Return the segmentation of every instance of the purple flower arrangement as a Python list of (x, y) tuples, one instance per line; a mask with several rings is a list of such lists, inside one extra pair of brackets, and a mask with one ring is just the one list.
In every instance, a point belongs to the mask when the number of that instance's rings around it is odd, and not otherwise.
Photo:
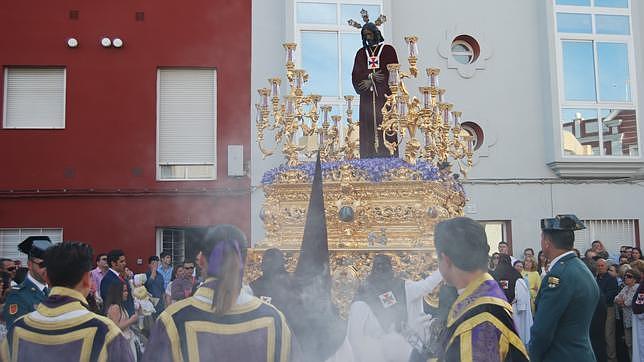
[[(379, 158), (357, 159), (341, 161), (325, 162), (321, 164), (323, 175), (330, 172), (337, 170), (344, 164), (348, 164), (355, 168), (364, 172), (372, 182), (380, 182), (387, 178), (389, 173), (399, 168), (406, 168), (418, 172), (424, 181), (433, 181), (440, 178), (437, 167), (423, 160), (417, 160), (415, 165), (410, 164), (397, 157)], [(265, 185), (269, 185), (275, 182), (280, 174), (287, 171), (295, 170), (304, 171), (312, 181), (315, 168), (315, 162), (308, 162), (292, 167), (283, 165), (265, 172), (261, 182)]]

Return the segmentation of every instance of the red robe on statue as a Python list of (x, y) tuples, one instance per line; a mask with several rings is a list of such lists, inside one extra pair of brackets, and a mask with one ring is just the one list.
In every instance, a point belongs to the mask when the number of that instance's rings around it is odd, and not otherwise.
[[(381, 110), (384, 105), (386, 100), (385, 95), (391, 94), (387, 81), (389, 76), (387, 64), (398, 63), (396, 51), (391, 45), (382, 43), (369, 49), (361, 48), (356, 52), (352, 74), (352, 82), (355, 90), (360, 96), (359, 122), (360, 122), (359, 131), (360, 158), (387, 157), (398, 157), (398, 150), (392, 156), (384, 145), (382, 135), (382, 131), (377, 131), (377, 127), (382, 123), (382, 114)], [(375, 92), (370, 88), (363, 91), (359, 88), (360, 82), (369, 78), (369, 73), (379, 71), (384, 76), (381, 83), (376, 83)], [(388, 141), (395, 141), (397, 136), (386, 137)], [(377, 134), (378, 140), (378, 149), (375, 148), (375, 138)], [(369, 56), (372, 55), (378, 58), (369, 60)], [(373, 67), (379, 67), (376, 69), (369, 69), (369, 63)], [(374, 107), (375, 109), (375, 123), (374, 120)]]

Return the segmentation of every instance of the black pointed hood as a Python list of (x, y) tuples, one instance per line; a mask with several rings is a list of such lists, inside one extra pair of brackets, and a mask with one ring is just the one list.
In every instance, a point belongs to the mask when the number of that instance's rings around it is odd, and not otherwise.
[(319, 153), (318, 153), (312, 185), (311, 194), (308, 207), (299, 260), (295, 272), (295, 276), (300, 279), (318, 278), (319, 277), (330, 280), (328, 242), (323, 193), (321, 163)]
[(295, 281), (293, 291), (296, 302), (294, 318), (289, 322), (308, 361), (315, 362), (322, 362), (329, 358), (339, 347), (344, 337), (346, 325), (339, 317), (337, 309), (333, 303), (331, 289), (332, 285), (329, 264), (329, 254), (324, 204), (320, 158), (318, 153), (315, 169), (300, 254), (295, 272)]

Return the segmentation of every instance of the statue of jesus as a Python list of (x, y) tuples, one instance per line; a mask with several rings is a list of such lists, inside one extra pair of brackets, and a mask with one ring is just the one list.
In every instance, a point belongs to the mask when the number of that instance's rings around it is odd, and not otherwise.
[[(366, 22), (361, 29), (363, 47), (356, 52), (352, 74), (352, 82), (355, 90), (360, 96), (359, 121), (360, 158), (389, 157), (398, 157), (398, 150), (392, 156), (384, 145), (382, 131), (377, 130), (382, 122), (382, 109), (386, 100), (385, 96), (391, 94), (388, 84), (389, 73), (387, 69), (387, 64), (398, 63), (396, 51), (392, 46), (384, 43), (384, 39), (376, 24), (368, 21), (368, 14), (365, 18), (365, 10), (362, 17)], [(396, 140), (396, 135), (386, 136), (389, 142)]]

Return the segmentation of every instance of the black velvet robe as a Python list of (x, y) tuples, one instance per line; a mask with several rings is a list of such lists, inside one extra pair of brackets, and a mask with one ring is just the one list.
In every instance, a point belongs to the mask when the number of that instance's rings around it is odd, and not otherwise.
[[(387, 69), (387, 64), (398, 63), (397, 55), (395, 49), (390, 45), (382, 44), (377, 47), (384, 47), (380, 53), (379, 64), (379, 70), (384, 76), (382, 83), (376, 83), (376, 91), (377, 95), (369, 89), (362, 91), (359, 89), (359, 85), (362, 80), (368, 79), (368, 76), (373, 70), (368, 69), (367, 58), (367, 50), (364, 48), (360, 48), (355, 55), (353, 71), (352, 72), (352, 82), (355, 90), (360, 96), (359, 120), (360, 122), (359, 131), (360, 158), (389, 157), (398, 156), (398, 150), (392, 156), (384, 145), (381, 131), (377, 132), (379, 139), (379, 146), (377, 151), (374, 146), (374, 112), (373, 98), (375, 95), (376, 127), (382, 123), (382, 114), (381, 110), (385, 103), (385, 95), (391, 94), (388, 84), (389, 73)], [(390, 142), (396, 140), (397, 136), (387, 137)]]

